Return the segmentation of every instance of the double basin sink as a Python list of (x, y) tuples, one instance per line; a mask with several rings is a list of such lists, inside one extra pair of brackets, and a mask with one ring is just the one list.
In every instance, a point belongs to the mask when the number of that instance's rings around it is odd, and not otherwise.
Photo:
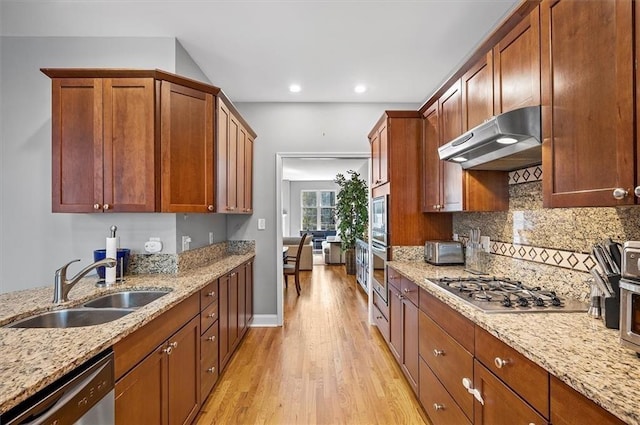
[(167, 294), (170, 290), (133, 290), (112, 293), (98, 297), (85, 303), (81, 306), (37, 314), (6, 325), (9, 328), (63, 328), (89, 326), (103, 324), (123, 317), (161, 297)]

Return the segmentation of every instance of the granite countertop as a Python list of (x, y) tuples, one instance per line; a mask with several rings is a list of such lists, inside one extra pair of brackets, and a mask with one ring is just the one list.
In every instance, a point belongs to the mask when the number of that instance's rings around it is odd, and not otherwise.
[[(72, 288), (69, 294), (70, 301), (57, 306), (52, 303), (53, 285), (39, 288), (0, 294), (0, 415), (84, 362), (117, 342), (204, 287), (210, 282), (255, 256), (253, 251), (245, 254), (225, 256), (208, 265), (182, 273), (168, 275), (154, 274), (126, 276), (126, 282), (107, 288), (95, 287), (96, 277), (85, 278)], [(102, 325), (61, 329), (35, 329), (3, 328), (2, 326), (19, 318), (49, 310), (78, 306), (102, 294), (133, 289), (154, 289), (159, 288), (171, 289), (168, 294), (122, 318)]]
[(589, 317), (586, 313), (524, 313), (486, 314), (465, 303), (428, 280), (446, 277), (469, 276), (458, 266), (434, 266), (421, 262), (391, 261), (387, 264), (442, 301), (563, 381), (576, 390), (629, 424), (640, 424), (640, 405), (635, 401), (640, 399), (640, 360), (632, 350), (622, 347), (619, 341), (619, 331), (606, 328), (601, 320)]

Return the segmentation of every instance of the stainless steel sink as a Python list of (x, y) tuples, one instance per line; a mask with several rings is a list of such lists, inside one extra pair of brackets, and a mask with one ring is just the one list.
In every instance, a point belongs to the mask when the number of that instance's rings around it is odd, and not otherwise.
[(119, 309), (107, 308), (103, 309), (81, 308), (71, 308), (38, 314), (7, 325), (8, 328), (64, 328), (88, 326), (103, 324), (121, 318), (134, 311), (131, 309)]
[(167, 290), (148, 290), (146, 291), (125, 291), (113, 293), (102, 296), (84, 304), (85, 307), (96, 308), (138, 308), (148, 304), (170, 292)]

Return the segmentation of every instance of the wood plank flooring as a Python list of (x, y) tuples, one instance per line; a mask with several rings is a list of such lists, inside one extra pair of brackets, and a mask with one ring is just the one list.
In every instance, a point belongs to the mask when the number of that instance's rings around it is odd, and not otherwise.
[(375, 327), (368, 324), (366, 295), (356, 287), (355, 277), (347, 276), (342, 265), (314, 266), (313, 272), (301, 272), (302, 295), (297, 297), (294, 285), (285, 290), (285, 325), (281, 328), (251, 328), (207, 400), (197, 421), (198, 425), (225, 424), (429, 424), (417, 400)]

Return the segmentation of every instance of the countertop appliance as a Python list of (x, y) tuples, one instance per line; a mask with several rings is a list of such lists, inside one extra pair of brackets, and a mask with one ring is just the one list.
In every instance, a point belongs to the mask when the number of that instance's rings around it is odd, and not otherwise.
[(464, 264), (465, 261), (463, 247), (462, 243), (458, 241), (426, 241), (424, 248), (424, 258), (425, 262), (435, 265), (445, 265)]
[(495, 116), (438, 148), (439, 157), (443, 160), (460, 163), (463, 169), (512, 171), (541, 163), (541, 106), (530, 106), (511, 111)]
[(621, 344), (626, 347), (635, 350), (637, 355), (640, 357), (640, 241), (629, 241), (624, 243), (622, 253), (622, 279), (620, 279), (620, 332)]
[(114, 376), (114, 359), (113, 352), (108, 350), (88, 361), (60, 379), (0, 416), (0, 423), (7, 425), (65, 424), (86, 425), (113, 425), (115, 421)]
[(499, 277), (473, 276), (474, 277), (446, 278), (429, 280), (439, 288), (457, 296), (466, 303), (486, 313), (573, 312), (585, 312), (589, 309), (585, 303), (572, 299), (561, 298), (551, 291), (536, 287), (530, 287), (517, 280)]

